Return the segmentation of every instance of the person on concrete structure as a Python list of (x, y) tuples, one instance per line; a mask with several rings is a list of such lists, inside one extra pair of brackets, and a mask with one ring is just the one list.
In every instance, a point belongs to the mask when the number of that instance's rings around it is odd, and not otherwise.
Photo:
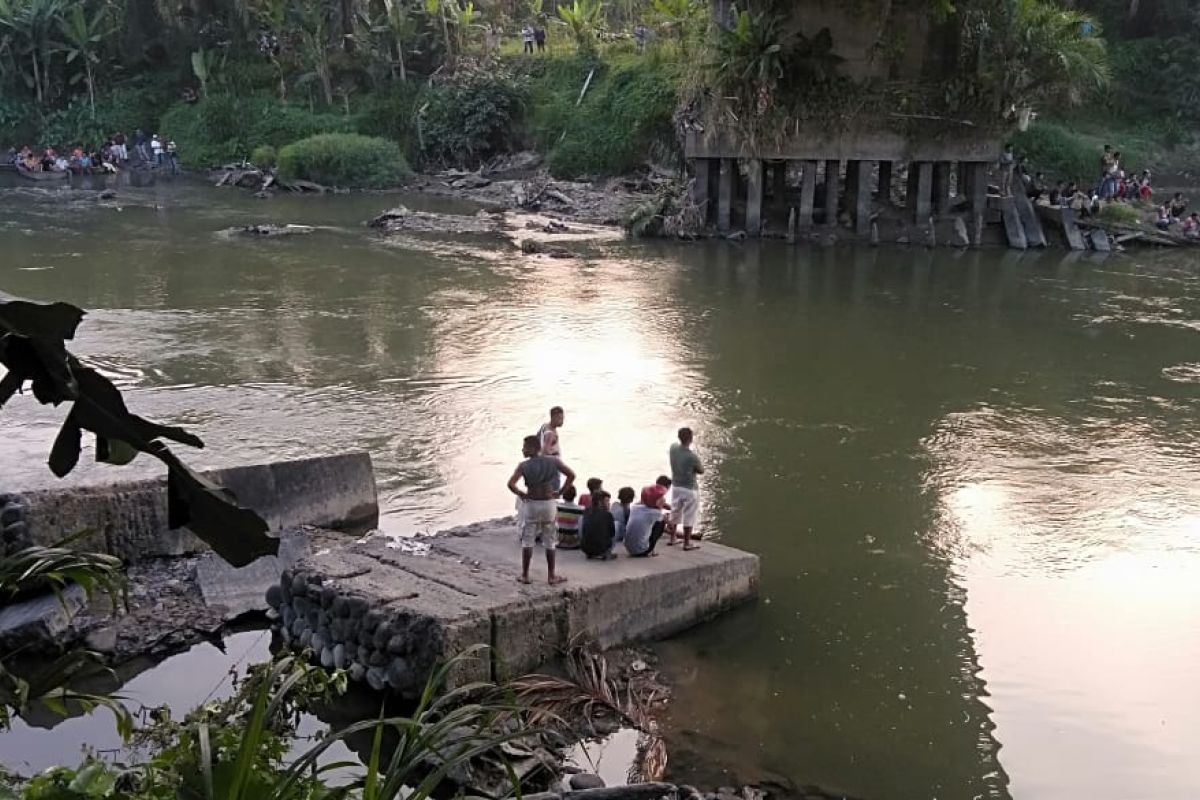
[(630, 555), (636, 557), (647, 557), (657, 555), (654, 551), (657, 543), (665, 531), (666, 522), (663, 511), (670, 509), (665, 499), (671, 480), (661, 475), (656, 484), (643, 488), (641, 495), (641, 503), (631, 507), (624, 538), (624, 546)]
[(631, 506), (635, 498), (635, 493), (632, 487), (626, 486), (618, 490), (617, 503), (611, 508), (616, 528), (616, 538), (618, 542), (623, 542), (626, 527), (628, 523)]
[[(541, 455), (538, 436), (526, 436), (523, 442), (522, 452), (525, 459), (517, 465), (507, 484), (509, 490), (524, 502), (521, 516), (520, 540), (522, 551), (522, 571), (519, 582), (530, 584), (529, 572), (535, 542), (540, 541), (546, 553), (548, 581), (551, 585), (563, 583), (567, 578), (556, 573), (556, 519), (558, 507), (554, 482), (560, 474), (566, 476), (565, 488), (573, 488), (575, 473), (557, 457)], [(524, 481), (525, 490), (518, 489), (519, 481)]]
[(671, 512), (669, 524), (670, 539), (669, 544), (675, 545), (678, 529), (682, 528), (685, 551), (697, 549), (698, 545), (691, 544), (699, 512), (700, 496), (696, 478), (704, 472), (700, 459), (692, 449), (694, 434), (690, 428), (684, 427), (677, 430), (678, 442), (671, 445), (669, 455), (671, 470)]
[(588, 479), (586, 483), (587, 491), (579, 497), (579, 504), (585, 509), (589, 507), (592, 501), (592, 496), (602, 489), (602, 479), (593, 477)]
[[(559, 406), (555, 406), (550, 409), (550, 419), (540, 427), (537, 433), (540, 444), (542, 455), (562, 458), (562, 454), (559, 430), (563, 425), (565, 420), (564, 410)], [(554, 488), (557, 492), (560, 488), (557, 476)]]
[(615, 520), (610, 508), (610, 494), (601, 489), (592, 494), (591, 506), (584, 512), (582, 527), (581, 548), (587, 558), (610, 560), (616, 557), (613, 548), (616, 542), (616, 529)]
[(579, 549), (580, 545), (582, 522), (584, 510), (582, 506), (575, 502), (576, 490), (574, 486), (569, 485), (563, 487), (560, 500), (557, 506), (556, 523), (558, 537), (557, 542), (557, 549)]
[(1004, 145), (1004, 149), (997, 163), (1000, 174), (1000, 197), (1012, 197), (1012, 185), (1015, 166), (1015, 156), (1012, 143)]
[(150, 141), (151, 152), (153, 156), (154, 164), (159, 167), (163, 166), (164, 152), (163, 143), (157, 133), (154, 133)]

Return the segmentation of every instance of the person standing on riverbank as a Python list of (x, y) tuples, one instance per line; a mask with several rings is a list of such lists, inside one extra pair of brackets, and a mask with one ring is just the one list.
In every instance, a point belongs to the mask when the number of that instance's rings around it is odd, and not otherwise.
[[(525, 459), (517, 465), (507, 484), (508, 489), (523, 502), (523, 510), (521, 514), (520, 541), (522, 552), (522, 572), (518, 580), (525, 585), (530, 583), (529, 572), (535, 543), (540, 541), (546, 554), (548, 583), (554, 585), (566, 582), (566, 578), (556, 573), (556, 519), (558, 507), (554, 485), (560, 474), (567, 477), (563, 488), (573, 487), (575, 473), (557, 457), (544, 455), (540, 451), (540, 442), (538, 436), (526, 436), (523, 442), (522, 452)], [(520, 481), (524, 482), (525, 490), (517, 488)]]
[[(559, 406), (555, 406), (550, 409), (550, 419), (539, 428), (537, 435), (542, 455), (554, 457), (561, 459), (562, 455), (558, 430), (563, 426), (565, 419), (564, 410)], [(556, 476), (554, 487), (556, 492), (561, 488)]]
[(698, 545), (691, 544), (699, 510), (700, 497), (697, 482), (697, 476), (703, 474), (703, 466), (698, 456), (692, 449), (694, 434), (690, 428), (682, 427), (677, 434), (679, 441), (671, 445), (669, 453), (672, 493), (670, 523), (670, 545), (675, 543), (678, 528), (682, 527), (685, 551), (697, 549)]
[(534, 54), (535, 32), (533, 26), (527, 23), (522, 30), (523, 54)]

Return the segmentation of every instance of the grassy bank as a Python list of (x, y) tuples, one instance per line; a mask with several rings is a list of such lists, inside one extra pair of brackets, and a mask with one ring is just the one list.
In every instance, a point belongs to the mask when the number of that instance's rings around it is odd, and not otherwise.
[(1149, 169), (1156, 174), (1181, 172), (1189, 162), (1194, 162), (1195, 146), (1185, 132), (1181, 134), (1177, 125), (1124, 125), (1118, 120), (1075, 115), (1042, 118), (1035, 121), (1028, 130), (1014, 135), (1017, 154), (1027, 156), (1031, 169), (1044, 172), (1050, 180), (1078, 181), (1082, 187), (1089, 185), (1098, 177), (1100, 155), (1105, 144), (1110, 144), (1121, 153), (1121, 165), (1129, 172)]

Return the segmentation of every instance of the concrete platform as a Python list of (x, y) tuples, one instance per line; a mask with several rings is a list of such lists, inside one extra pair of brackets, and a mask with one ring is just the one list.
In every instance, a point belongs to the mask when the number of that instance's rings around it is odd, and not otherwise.
[(284, 640), (296, 647), (312, 647), (324, 665), (347, 668), (353, 678), (409, 696), (419, 692), (434, 665), (475, 644), (490, 645), (490, 660), (463, 666), (454, 682), (502, 678), (530, 671), (560, 654), (576, 639), (590, 639), (603, 648), (666, 637), (757, 596), (759, 557), (706, 540), (700, 550), (689, 552), (663, 545), (659, 557), (638, 559), (623, 556), (612, 562), (587, 561), (579, 550), (559, 552), (559, 571), (569, 582), (553, 587), (546, 584), (545, 560), (540, 548), (535, 551), (531, 586), (518, 583), (520, 552), (514, 523), (509, 518), (451, 530), (417, 543), (375, 537), (300, 560), (268, 595)]

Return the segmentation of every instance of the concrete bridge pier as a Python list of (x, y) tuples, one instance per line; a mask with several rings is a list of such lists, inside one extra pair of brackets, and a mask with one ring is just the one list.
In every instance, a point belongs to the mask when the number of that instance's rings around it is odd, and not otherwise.
[(872, 194), (871, 189), (871, 183), (874, 161), (865, 161), (857, 160), (848, 162), (847, 177), (848, 206), (854, 223), (855, 232), (860, 235), (865, 235), (870, 232)]
[(717, 210), (717, 230), (723, 232), (727, 232), (731, 229), (732, 221), (732, 207), (735, 194), (735, 183), (737, 172), (737, 161), (729, 158), (721, 158), (719, 164)]
[(705, 225), (710, 222), (712, 215), (710, 199), (712, 196), (711, 185), (713, 174), (713, 159), (701, 158), (693, 160), (693, 168), (694, 176), (691, 188), (691, 199), (701, 211), (702, 219)]
[(802, 168), (800, 200), (797, 223), (799, 227), (804, 228), (812, 227), (813, 219), (814, 200), (817, 180), (818, 162), (814, 160), (805, 160), (801, 162)]
[(837, 226), (837, 215), (839, 199), (841, 160), (825, 160), (825, 172), (824, 225), (831, 227)]
[(747, 159), (745, 228), (748, 235), (754, 237), (760, 236), (762, 230), (764, 187), (763, 173), (764, 165), (761, 159)]
[(928, 222), (932, 209), (933, 163), (927, 161), (911, 162), (909, 169), (906, 196), (906, 201), (907, 208), (912, 215), (912, 221), (917, 224), (924, 224)]
[(982, 243), (982, 230), (987, 208), (987, 176), (988, 162), (960, 162), (960, 193), (964, 193), (968, 199), (971, 220), (968, 226), (969, 236), (972, 245), (979, 247)]

